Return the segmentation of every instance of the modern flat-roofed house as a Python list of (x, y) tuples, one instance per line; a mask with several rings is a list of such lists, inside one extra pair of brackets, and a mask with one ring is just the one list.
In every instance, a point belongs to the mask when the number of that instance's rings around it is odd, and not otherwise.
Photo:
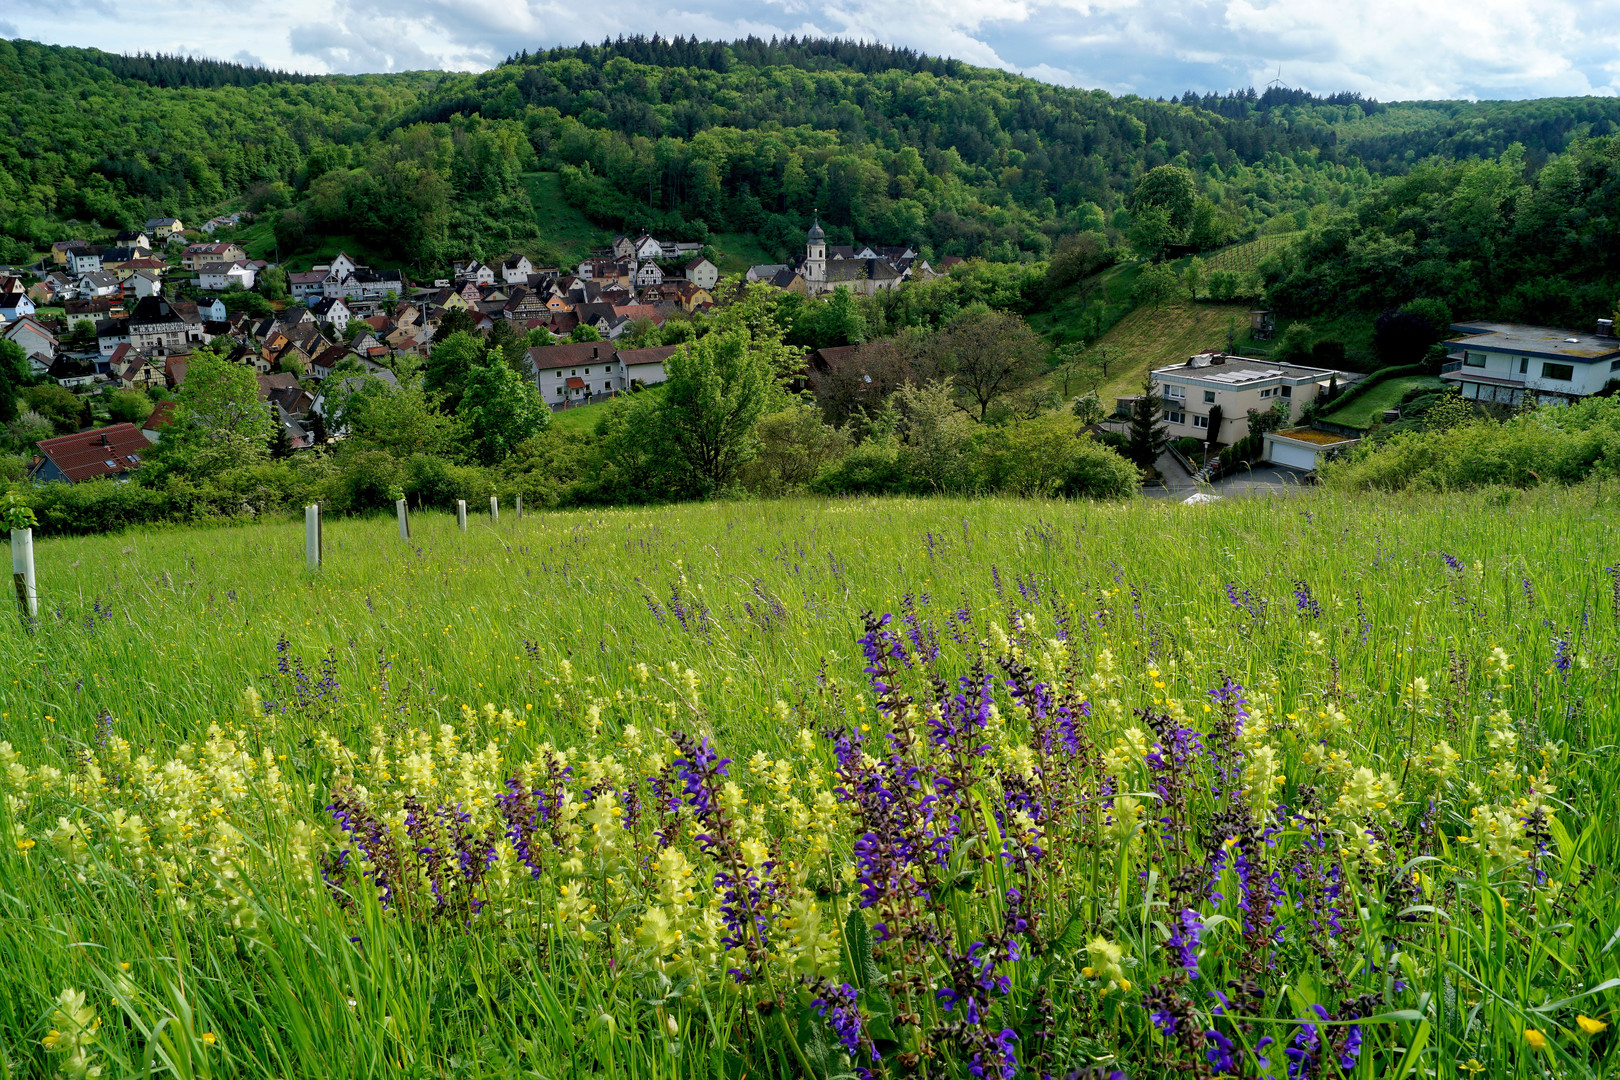
[[(1356, 373), (1204, 352), (1182, 364), (1152, 370), (1155, 392), (1162, 396), (1165, 424), (1171, 438), (1191, 437), (1223, 444), (1234, 443), (1248, 434), (1248, 411), (1265, 412), (1286, 401), (1291, 418), (1336, 382), (1340, 390), (1363, 377)], [(1218, 432), (1210, 432), (1210, 413), (1219, 405), (1222, 426)]]
[(1520, 405), (1529, 391), (1542, 404), (1566, 404), (1601, 391), (1611, 379), (1620, 379), (1620, 341), (1610, 320), (1599, 320), (1597, 333), (1583, 334), (1559, 328), (1487, 322), (1453, 324), (1446, 342), (1448, 353), (1440, 378), (1459, 387), (1463, 398), (1509, 405)]

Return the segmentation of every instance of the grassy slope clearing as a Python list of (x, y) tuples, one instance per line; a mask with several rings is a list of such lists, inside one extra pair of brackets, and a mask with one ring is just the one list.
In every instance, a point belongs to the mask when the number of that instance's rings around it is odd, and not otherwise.
[(560, 177), (555, 171), (523, 174), (535, 212), (542, 239), (564, 268), (573, 268), (594, 249), (604, 247), (612, 242), (613, 233), (589, 222), (580, 211), (568, 203), (562, 192)]

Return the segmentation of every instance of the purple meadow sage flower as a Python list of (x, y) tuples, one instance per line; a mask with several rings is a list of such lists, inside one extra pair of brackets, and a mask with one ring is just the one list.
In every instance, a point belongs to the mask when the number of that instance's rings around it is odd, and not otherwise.
[(1166, 944), (1167, 948), (1176, 954), (1178, 963), (1186, 972), (1189, 978), (1195, 980), (1200, 976), (1197, 951), (1201, 943), (1203, 924), (1198, 912), (1192, 909), (1183, 909)]
[(1206, 1043), (1205, 1058), (1216, 1074), (1227, 1074), (1235, 1071), (1235, 1046), (1231, 1039), (1215, 1029), (1210, 1029), (1203, 1032)]
[(836, 1039), (855, 1065), (857, 1076), (870, 1077), (870, 1070), (866, 1066), (880, 1061), (881, 1057), (870, 1037), (866, 1034), (857, 1002), (858, 991), (847, 983), (834, 985), (828, 980), (822, 979), (810, 984), (813, 994), (812, 1006), (819, 1015), (825, 1018)]
[(721, 757), (712, 749), (706, 736), (697, 741), (685, 733), (678, 733), (671, 738), (683, 754), (673, 762), (684, 786), (680, 798), (691, 807), (700, 823), (708, 824), (715, 811), (715, 803), (719, 793), (721, 777), (726, 776), (731, 759)]

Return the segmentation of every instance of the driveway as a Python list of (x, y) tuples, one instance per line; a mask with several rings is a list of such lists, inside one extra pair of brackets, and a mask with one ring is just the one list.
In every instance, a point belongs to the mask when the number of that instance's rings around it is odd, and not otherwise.
[(1208, 484), (1198, 484), (1174, 456), (1166, 452), (1155, 462), (1164, 484), (1145, 487), (1142, 493), (1145, 497), (1171, 499), (1181, 503), (1196, 492), (1203, 491), (1219, 497), (1233, 497), (1253, 495), (1279, 495), (1291, 493), (1306, 485), (1305, 473), (1283, 466), (1260, 464), (1234, 473)]
[(1307, 486), (1306, 473), (1288, 467), (1269, 464), (1257, 464), (1251, 468), (1235, 472), (1214, 482), (1210, 487), (1212, 493), (1223, 496), (1287, 494)]

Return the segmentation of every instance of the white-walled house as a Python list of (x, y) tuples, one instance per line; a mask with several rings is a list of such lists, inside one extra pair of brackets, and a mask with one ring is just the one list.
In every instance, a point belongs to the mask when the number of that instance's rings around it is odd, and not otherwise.
[(0, 323), (10, 323), (34, 315), (36, 310), (33, 301), (25, 294), (11, 294), (0, 299)]
[(666, 381), (665, 362), (677, 349), (678, 345), (631, 350), (621, 350), (616, 353), (627, 386), (638, 381), (645, 387)]
[(649, 235), (645, 234), (633, 241), (632, 248), (632, 257), (639, 261), (641, 260), (658, 259), (663, 257), (663, 246), (661, 242)]
[(353, 314), (342, 299), (334, 297), (319, 301), (308, 308), (318, 322), (329, 323), (341, 334), (346, 331), (347, 326)]
[(67, 251), (65, 259), (69, 272), (76, 277), (101, 271), (103, 258), (103, 249), (96, 247), (87, 247)]
[(628, 383), (611, 343), (605, 342), (567, 343), (550, 346), (537, 346), (526, 350), (531, 370), (542, 398), (548, 405), (557, 406), (573, 401), (580, 401), (625, 390)]
[(718, 268), (709, 260), (705, 257), (699, 256), (688, 263), (685, 268), (685, 276), (686, 280), (706, 290), (714, 288), (719, 278)]
[(59, 340), (45, 326), (33, 318), (25, 316), (17, 320), (9, 322), (2, 336), (15, 343), (29, 356), (43, 356), (48, 363), (54, 359)]
[(642, 263), (635, 273), (635, 283), (638, 288), (662, 284), (664, 280), (662, 269), (654, 262), (648, 261)]
[(1583, 334), (1565, 329), (1489, 322), (1454, 324), (1447, 342), (1448, 354), (1440, 378), (1457, 385), (1463, 398), (1518, 406), (1530, 392), (1540, 404), (1566, 404), (1601, 391), (1611, 379), (1620, 379), (1620, 343), (1609, 320), (1600, 320), (1597, 334)]
[[(1248, 433), (1248, 410), (1265, 412), (1285, 403), (1290, 417), (1297, 416), (1306, 404), (1335, 384), (1341, 390), (1363, 377), (1355, 373), (1206, 352), (1189, 358), (1186, 363), (1152, 370), (1153, 391), (1161, 396), (1166, 427), (1171, 438), (1191, 437), (1223, 444), (1233, 444)], [(1220, 430), (1212, 433), (1209, 422), (1217, 407), (1221, 418)]]
[(506, 258), (503, 262), (501, 268), (503, 282), (507, 284), (519, 284), (526, 285), (530, 276), (534, 271), (532, 264), (524, 255), (514, 253)]
[(206, 264), (198, 268), (198, 288), (210, 291), (223, 291), (233, 284), (239, 284), (245, 289), (251, 289), (256, 281), (256, 269), (247, 263), (239, 262)]

